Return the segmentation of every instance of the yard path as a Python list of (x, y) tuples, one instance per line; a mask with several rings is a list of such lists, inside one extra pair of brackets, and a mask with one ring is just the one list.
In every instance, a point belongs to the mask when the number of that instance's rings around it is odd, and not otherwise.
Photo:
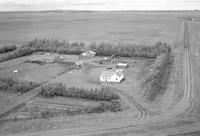
[(142, 120), (146, 118), (147, 116), (148, 118), (148, 115), (147, 110), (138, 103), (133, 97), (128, 94), (127, 94), (122, 90), (121, 90), (111, 87), (112, 88), (117, 92), (120, 93), (121, 96), (126, 96), (124, 97), (128, 100), (132, 107), (136, 108), (137, 111), (138, 109), (139, 114), (138, 112), (138, 116), (137, 120)]

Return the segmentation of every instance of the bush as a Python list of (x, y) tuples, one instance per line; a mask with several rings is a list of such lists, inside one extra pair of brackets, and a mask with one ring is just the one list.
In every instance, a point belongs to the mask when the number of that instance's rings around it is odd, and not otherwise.
[(3, 53), (10, 52), (16, 50), (18, 48), (14, 45), (8, 45), (10, 46), (6, 45), (1, 47), (0, 48), (0, 54)]
[(37, 84), (30, 82), (26, 82), (28, 81), (24, 82), (15, 80), (11, 78), (6, 78), (8, 79), (0, 79), (0, 90), (2, 91), (6, 91), (4, 90), (16, 93), (23, 93), (28, 92), (28, 91), (33, 89), (38, 86)]
[(19, 48), (19, 49), (12, 52), (10, 52), (6, 54), (2, 54), (0, 57), (0, 62), (12, 59), (19, 57), (20, 57), (32, 54), (32, 53), (36, 51), (34, 49), (24, 48)]

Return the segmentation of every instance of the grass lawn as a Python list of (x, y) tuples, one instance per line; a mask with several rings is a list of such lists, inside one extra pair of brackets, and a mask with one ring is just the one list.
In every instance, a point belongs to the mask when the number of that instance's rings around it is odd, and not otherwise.
[(100, 72), (106, 68), (99, 67), (95, 67), (97, 68), (84, 68), (77, 70), (73, 70), (62, 75), (50, 81), (50, 82), (55, 83), (62, 83), (66, 85), (67, 86), (72, 87), (74, 86), (79, 88), (83, 87), (84, 88), (101, 88), (102, 86), (99, 80)]

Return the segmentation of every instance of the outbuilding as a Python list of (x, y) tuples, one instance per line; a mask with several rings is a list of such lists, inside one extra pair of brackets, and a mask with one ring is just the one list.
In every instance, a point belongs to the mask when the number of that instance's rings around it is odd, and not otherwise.
[(117, 67), (124, 67), (128, 68), (130, 66), (126, 63), (119, 63), (118, 62)]
[(90, 51), (85, 52), (81, 53), (81, 56), (86, 57), (94, 57), (96, 54), (96, 52), (90, 50)]

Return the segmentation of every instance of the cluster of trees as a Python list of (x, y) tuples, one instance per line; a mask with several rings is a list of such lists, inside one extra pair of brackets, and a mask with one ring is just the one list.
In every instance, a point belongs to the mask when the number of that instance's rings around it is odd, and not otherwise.
[[(108, 43), (103, 42), (98, 45), (96, 43), (92, 43), (88, 48), (96, 52), (98, 56), (108, 56), (115, 55), (123, 57), (142, 57), (155, 58), (162, 53), (165, 53), (170, 52), (171, 48), (166, 43), (158, 42), (157, 42), (155, 46), (134, 45), (132, 44), (124, 44), (120, 43), (116, 45)], [(0, 56), (0, 62), (3, 61), (32, 54), (34, 52), (42, 51), (49, 52), (55, 52), (61, 54), (74, 54), (78, 55), (82, 53), (84, 51), (88, 49), (83, 42), (76, 42), (70, 43), (66, 41), (43, 39), (36, 39), (32, 41), (31, 41), (25, 45), (21, 46), (19, 49), (4, 55)]]
[(53, 40), (45, 39), (36, 39), (32, 41), (31, 41), (27, 44), (21, 47), (21, 48), (34, 49), (36, 51), (37, 51), (54, 52), (62, 54), (81, 54), (79, 53), (83, 52), (84, 48), (85, 48), (85, 44), (82, 42), (77, 42), (69, 43), (68, 41), (64, 40), (63, 41), (57, 40), (51, 39)]
[(14, 45), (7, 45), (0, 47), (0, 54), (3, 53), (10, 52), (16, 50), (18, 48)]
[(115, 55), (123, 57), (138, 57), (155, 58), (159, 55), (163, 53), (167, 53), (170, 52), (171, 48), (166, 43), (158, 42), (157, 42), (155, 46), (148, 46), (132, 44), (124, 44), (120, 43), (117, 45), (112, 44), (103, 42), (98, 45), (95, 43), (93, 43), (88, 47), (92, 50), (96, 51), (97, 55), (102, 56), (108, 56)]
[(145, 100), (150, 102), (154, 100), (157, 95), (161, 92), (162, 88), (162, 80), (168, 66), (171, 62), (171, 60), (170, 53), (164, 53), (158, 56), (157, 57), (155, 61), (152, 65), (151, 68), (151, 72), (148, 74), (143, 83), (144, 89), (144, 96)]
[(99, 101), (100, 103), (98, 106), (94, 107), (93, 106), (89, 107), (81, 108), (77, 108), (76, 110), (72, 110), (68, 109), (69, 110), (55, 112), (53, 111), (47, 111), (49, 110), (42, 112), (39, 116), (39, 118), (46, 118), (55, 116), (59, 116), (74, 115), (88, 113), (101, 113), (106, 111), (110, 111), (115, 112), (124, 110), (122, 108), (122, 107), (119, 95), (113, 92), (108, 88), (94, 89), (87, 89), (71, 87), (67, 87), (64, 85), (60, 83), (51, 83), (44, 85), (39, 88), (40, 93), (38, 94), (45, 97), (52, 97), (59, 96), (77, 98), (89, 99), (92, 100)]
[(20, 48), (16, 50), (11, 52), (5, 53), (7, 54), (2, 54), (0, 57), (0, 62), (12, 59), (24, 56), (32, 54), (32, 53), (36, 51), (32, 49)]
[(72, 87), (67, 87), (64, 85), (60, 83), (51, 83), (53, 84), (49, 84), (43, 85), (40, 89), (40, 95), (47, 97), (60, 96), (68, 97), (79, 98), (89, 99), (93, 100), (102, 101), (110, 101), (120, 99), (119, 95), (113, 92), (108, 88), (94, 89), (88, 89)]
[(0, 90), (2, 91), (6, 91), (16, 93), (21, 93), (19, 94), (23, 93), (28, 92), (28, 91), (33, 89), (38, 86), (38, 85), (32, 82), (28, 82), (26, 81), (22, 82), (22, 81), (15, 80), (12, 78), (6, 78), (4, 79), (0, 79)]
[(7, 54), (4, 54), (0, 56), (0, 62), (15, 58), (24, 56), (32, 54), (32, 53), (41, 51), (42, 52), (55, 52), (61, 54), (76, 54), (78, 55), (82, 53), (85, 47), (85, 44), (81, 42), (76, 42), (70, 43), (66, 41), (53, 40), (43, 39), (36, 39), (32, 41), (31, 41), (25, 45), (22, 46), (18, 49), (14, 51)]

